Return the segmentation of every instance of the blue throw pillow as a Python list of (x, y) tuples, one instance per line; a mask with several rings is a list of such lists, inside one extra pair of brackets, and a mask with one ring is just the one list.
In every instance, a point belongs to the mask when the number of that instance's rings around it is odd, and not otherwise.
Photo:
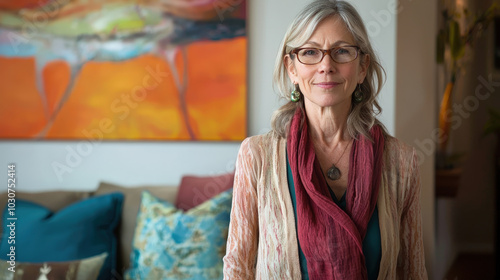
[[(15, 260), (21, 262), (56, 262), (76, 260), (91, 257), (106, 252), (108, 255), (99, 274), (99, 280), (108, 280), (113, 279), (112, 273), (116, 271), (117, 249), (117, 239), (114, 232), (120, 220), (124, 196), (120, 192), (94, 197), (70, 205), (63, 209), (54, 213), (50, 210), (40, 205), (17, 198), (15, 208), (15, 216), (17, 220), (8, 220), (10, 216), (7, 207), (4, 209), (2, 218), (4, 231), (0, 245), (0, 259), (9, 259), (10, 246), (15, 246)], [(10, 222), (15, 222), (15, 244), (9, 244), (10, 230), (8, 226)]]
[(125, 274), (125, 279), (153, 279), (157, 280), (166, 279), (223, 279), (223, 263), (222, 259), (225, 254), (232, 199), (232, 188), (195, 207), (186, 212), (175, 208), (171, 203), (159, 199), (147, 192), (143, 192), (141, 204), (138, 215), (136, 228), (132, 246), (131, 261), (131, 267)]

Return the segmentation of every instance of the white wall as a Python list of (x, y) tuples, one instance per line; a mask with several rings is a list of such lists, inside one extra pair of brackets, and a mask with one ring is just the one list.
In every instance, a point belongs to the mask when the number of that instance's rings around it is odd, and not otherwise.
[[(90, 147), (83, 142), (75, 141), (1, 141), (0, 146), (0, 166), (5, 166), (6, 171), (8, 162), (17, 164), (18, 190), (29, 191), (41, 191), (51, 189), (71, 189), (88, 190), (95, 189), (100, 181), (104, 180), (124, 185), (151, 184), (178, 184), (182, 175), (187, 173), (202, 175), (218, 174), (233, 170), (239, 144), (235, 142), (212, 143), (206, 142), (191, 143), (185, 142), (102, 142)], [(278, 0), (268, 1), (266, 0), (248, 1), (249, 9), (248, 29), (249, 39), (249, 76), (248, 80), (249, 136), (269, 131), (272, 112), (279, 107), (278, 100), (272, 89), (272, 71), (278, 47), (285, 30), (295, 15), (306, 2), (297, 0), (292, 1)], [(382, 104), (384, 108), (384, 120), (388, 128), (392, 129), (394, 120), (394, 96), (393, 92), (394, 68), (394, 20), (387, 23), (372, 22), (375, 31), (377, 23), (381, 28), (374, 37), (375, 48), (380, 51), (380, 55), (388, 73), (388, 83), (384, 90)], [(372, 1), (364, 0), (353, 3), (359, 8), (362, 15), (368, 20), (373, 19), (371, 12), (388, 9), (384, 1)], [(52, 166), (56, 162), (70, 167), (71, 172), (59, 172), (59, 177)]]
[(425, 254), (428, 272), (430, 279), (443, 279), (435, 277), (433, 265), (435, 260), (435, 227), (434, 162), (434, 151), (430, 151), (421, 148), (421, 142), (430, 143), (431, 146), (436, 144), (431, 138), (436, 122), (436, 79), (435, 42), (437, 11), (437, 3), (433, 0), (426, 0), (418, 1), (406, 0), (401, 2), (398, 8), (397, 33), (396, 94), (396, 116), (395, 121), (396, 137), (416, 147), (420, 156), (421, 190), (421, 203)]

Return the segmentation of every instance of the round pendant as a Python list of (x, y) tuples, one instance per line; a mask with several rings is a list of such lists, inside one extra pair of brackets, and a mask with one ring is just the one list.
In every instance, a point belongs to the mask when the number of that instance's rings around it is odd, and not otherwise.
[(339, 169), (334, 165), (332, 165), (332, 166), (327, 172), (327, 177), (332, 180), (337, 180), (341, 177), (341, 173)]

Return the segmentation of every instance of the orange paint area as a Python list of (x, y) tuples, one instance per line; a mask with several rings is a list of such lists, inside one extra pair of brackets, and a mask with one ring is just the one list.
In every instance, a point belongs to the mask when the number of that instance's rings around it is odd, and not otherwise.
[[(246, 135), (246, 114), (246, 37), (237, 39), (194, 43), (185, 47), (186, 57), (178, 51), (175, 58), (176, 71), (173, 71), (165, 59), (148, 54), (130, 60), (119, 62), (89, 62), (85, 64), (74, 80), (71, 91), (65, 93), (70, 83), (71, 74), (69, 65), (62, 61), (55, 61), (46, 65), (42, 72), (43, 88), (44, 94), (37, 88), (35, 76), (35, 58), (8, 58), (0, 57), (0, 116), (4, 121), (0, 123), (0, 137), (15, 139), (84, 139), (127, 140), (242, 140)], [(187, 77), (182, 76), (185, 68)], [(186, 78), (185, 88), (181, 85)]]

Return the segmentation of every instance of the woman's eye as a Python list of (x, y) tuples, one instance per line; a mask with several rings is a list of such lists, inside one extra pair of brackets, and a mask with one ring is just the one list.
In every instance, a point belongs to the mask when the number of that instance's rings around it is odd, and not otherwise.
[(318, 54), (318, 50), (314, 49), (305, 49), (307, 50), (303, 50), (302, 55), (307, 56), (313, 56)]
[(340, 49), (337, 49), (336, 53), (339, 54), (348, 54), (350, 53), (348, 49), (342, 48), (338, 48)]

